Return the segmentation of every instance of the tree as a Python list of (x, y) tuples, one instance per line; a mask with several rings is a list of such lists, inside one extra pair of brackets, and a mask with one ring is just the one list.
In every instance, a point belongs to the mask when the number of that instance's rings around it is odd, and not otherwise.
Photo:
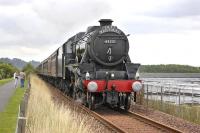
[(162, 65), (142, 65), (140, 68), (140, 72), (145, 73), (200, 73), (200, 71), (199, 67), (195, 67), (186, 65), (180, 65), (172, 64), (166, 65), (160, 64)]
[(27, 77), (29, 77), (30, 73), (35, 73), (36, 72), (35, 68), (30, 64), (32, 63), (27, 63), (29, 64), (25, 64), (27, 65), (23, 67), (22, 71), (26, 73)]
[(18, 69), (10, 64), (6, 63), (4, 63), (0, 62), (0, 79), (11, 78), (12, 77), (14, 72), (18, 71)]

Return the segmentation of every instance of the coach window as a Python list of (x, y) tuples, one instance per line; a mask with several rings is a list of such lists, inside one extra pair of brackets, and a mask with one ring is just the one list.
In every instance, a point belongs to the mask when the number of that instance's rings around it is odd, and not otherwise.
[(81, 40), (77, 43), (76, 48), (76, 53), (77, 61), (80, 62), (82, 58), (85, 51), (85, 49), (86, 43), (84, 39), (82, 40)]
[(72, 44), (72, 54), (76, 54), (76, 45), (74, 44)]
[(72, 48), (71, 43), (73, 42), (69, 41), (66, 45), (66, 49), (67, 53), (72, 53)]

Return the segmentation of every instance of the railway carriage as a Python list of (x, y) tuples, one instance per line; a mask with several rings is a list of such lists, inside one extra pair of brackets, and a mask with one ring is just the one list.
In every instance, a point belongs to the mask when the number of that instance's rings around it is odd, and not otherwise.
[(59, 48), (50, 56), (40, 64), (38, 68), (39, 74), (42, 77), (59, 88), (65, 93), (71, 96), (76, 100), (78, 99), (80, 101), (91, 109), (95, 109), (98, 105), (107, 104), (113, 107), (122, 107), (126, 110), (130, 109), (131, 99), (130, 95), (133, 91), (134, 97), (136, 97), (136, 92), (142, 89), (141, 81), (137, 77), (137, 72), (140, 65), (136, 63), (132, 63), (130, 59), (128, 54), (129, 48), (129, 44), (127, 36), (119, 29), (115, 26), (112, 26), (112, 20), (108, 19), (100, 19), (100, 26), (89, 26), (86, 32), (81, 32), (75, 35), (70, 38)]

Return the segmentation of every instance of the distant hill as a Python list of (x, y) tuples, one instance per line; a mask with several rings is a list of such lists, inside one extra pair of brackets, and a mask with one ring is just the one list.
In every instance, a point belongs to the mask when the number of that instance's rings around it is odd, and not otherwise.
[(160, 64), (162, 65), (142, 65), (140, 68), (140, 73), (200, 73), (200, 67), (196, 67), (187, 65), (183, 65), (171, 64), (166, 65)]
[(40, 63), (40, 62), (32, 60), (32, 61), (27, 62), (32, 64), (31, 65), (35, 67), (36, 68)]
[(41, 63), (37, 61), (32, 61), (34, 60), (27, 62), (26, 61), (16, 58), (11, 59), (7, 58), (0, 58), (0, 62), (10, 63), (11, 64), (21, 70), (27, 63), (31, 63), (34, 67), (36, 67)]

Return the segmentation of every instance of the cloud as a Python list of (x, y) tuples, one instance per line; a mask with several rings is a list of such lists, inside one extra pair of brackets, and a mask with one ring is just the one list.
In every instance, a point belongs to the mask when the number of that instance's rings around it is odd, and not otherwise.
[[(86, 30), (88, 22), (98, 21), (99, 17), (108, 12), (109, 12), (109, 5), (106, 3), (98, 0), (88, 1), (85, 0), (81, 1), (73, 0), (75, 1), (69, 1), (46, 0), (33, 0), (28, 2), (24, 0), (20, 1), (15, 0), (13, 1), (1, 1), (0, 4), (0, 34), (1, 38), (0, 41), (0, 45), (1, 49), (22, 49), (19, 47), (29, 47), (35, 49), (42, 46), (46, 48), (48, 54), (54, 51), (50, 51), (52, 46), (57, 48), (63, 44), (67, 39), (79, 32), (81, 32), (81, 29)], [(4, 51), (4, 54), (0, 53), (0, 56), (8, 56)]]
[(83, 25), (98, 18), (103, 14), (107, 13), (109, 11), (109, 7), (105, 2), (97, 1), (89, 1), (85, 0), (81, 1), (73, 0), (75, 1), (63, 1), (57, 2), (57, 0), (51, 0), (47, 2), (41, 2), (40, 0), (36, 0), (33, 4), (33, 10), (37, 13), (39, 18), (44, 21), (48, 23), (50, 27), (48, 28), (54, 28), (55, 31), (65, 32), (65, 33), (70, 31)]
[[(40, 61), (46, 58), (59, 47), (69, 38), (79, 32), (86, 30), (88, 26), (99, 25), (97, 21), (101, 18), (110, 18), (114, 20), (113, 26), (115, 25), (127, 34), (131, 34), (130, 39), (130, 51), (134, 62), (141, 62), (142, 64), (161, 63), (180, 63), (188, 64), (186, 63), (194, 64), (199, 62), (190, 60), (189, 57), (193, 59), (199, 57), (197, 49), (198, 44), (200, 40), (196, 38), (199, 34), (200, 28), (200, 8), (197, 7), (200, 3), (198, 0), (169, 0), (165, 1), (157, 0), (127, 0), (119, 1), (111, 0), (107, 1), (95, 0), (17, 0), (0, 0), (0, 37), (1, 35), (0, 44), (0, 57), (15, 57), (23, 59), (27, 61), (34, 59)], [(177, 55), (177, 50), (181, 43), (185, 52), (179, 50)], [(165, 53), (165, 50), (172, 51), (171, 54)], [(182, 57), (187, 60), (179, 60)], [(188, 55), (183, 55), (188, 52)]]
[[(10, 38), (12, 41), (2, 40), (0, 44), (5, 44), (6, 42), (10, 45), (30, 45), (28, 46), (35, 45), (48, 45), (57, 43), (62, 41), (66, 41), (65, 36), (69, 35), (73, 35), (72, 30), (77, 29), (90, 21), (95, 20), (100, 16), (108, 11), (108, 6), (104, 3), (99, 1), (95, 1), (89, 2), (85, 1), (81, 2), (75, 1), (68, 2), (62, 1), (58, 3), (56, 0), (44, 1), (40, 1), (36, 0), (29, 4), (23, 4), (12, 6), (8, 6), (2, 8), (5, 10), (0, 11), (0, 18), (1, 16), (0, 25), (0, 29), (3, 33), (5, 38)], [(14, 36), (14, 39), (9, 37)], [(86, 29), (86, 25), (85, 27), (84, 31)], [(80, 32), (79, 30), (75, 32)]]
[(143, 16), (135, 16), (133, 17), (129, 17), (133, 19), (129, 19), (128, 21), (124, 22), (124, 26), (125, 30), (131, 34), (145, 34), (164, 33), (185, 33), (191, 30), (195, 31), (199, 31), (200, 29), (200, 25), (199, 20), (194, 19), (193, 17), (175, 18), (161, 17)]
[(173, 33), (164, 33), (146, 34), (135, 35), (134, 37), (129, 36), (130, 48), (131, 49), (129, 52), (131, 58), (133, 62), (138, 62), (142, 64), (189, 64), (195, 66), (199, 66), (198, 57), (200, 57), (198, 42), (200, 42), (200, 38), (199, 37), (200, 31), (197, 32), (195, 31), (192, 32), (179, 34)]
[(151, 15), (157, 17), (184, 17), (195, 16), (199, 16), (200, 14), (200, 7), (199, 9), (200, 1), (198, 0), (177, 0), (175, 1), (169, 1), (171, 2), (164, 4), (166, 5), (162, 5), (156, 8), (156, 10), (153, 10), (147, 13), (146, 11), (146, 14)]
[(5, 6), (10, 5), (17, 5), (23, 3), (27, 3), (31, 0), (0, 0), (0, 5), (7, 5)]
[[(114, 24), (118, 23), (117, 24), (118, 27), (122, 27), (127, 33), (134, 34), (145, 34), (166, 33), (180, 33), (187, 32), (191, 30), (200, 30), (200, 15), (193, 15), (195, 14), (199, 14), (195, 11), (200, 9), (199, 7), (198, 9), (199, 2), (196, 0), (169, 0), (165, 1), (155, 0), (149, 0), (133, 1), (126, 0), (122, 1), (117, 1), (113, 7), (112, 6), (112, 10), (111, 14), (106, 15), (114, 18)], [(120, 5), (122, 5), (127, 8), (125, 8), (119, 10)], [(112, 3), (112, 1), (109, 2)]]
[(43, 52), (39, 50), (39, 49), (27, 47), (22, 46), (22, 47), (19, 48), (19, 52), (23, 54), (24, 55), (28, 55), (28, 54), (32, 55), (39, 54), (41, 52)]

